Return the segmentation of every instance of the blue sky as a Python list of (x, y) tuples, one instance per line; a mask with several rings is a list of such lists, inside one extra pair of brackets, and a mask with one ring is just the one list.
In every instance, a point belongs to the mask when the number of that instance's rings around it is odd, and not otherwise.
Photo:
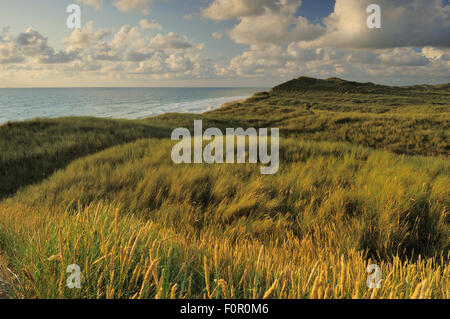
[[(369, 29), (366, 24), (368, 0), (132, 0), (3, 0), (0, 5), (0, 55), (0, 87), (44, 86), (269, 86), (302, 75), (324, 78), (336, 76), (352, 80), (363, 80), (391, 84), (440, 83), (450, 81), (449, 22), (450, 5), (448, 0), (377, 0), (381, 10), (382, 29)], [(82, 29), (70, 30), (66, 25), (66, 7), (74, 2), (81, 6)]]
[[(244, 47), (226, 39), (218, 41), (211, 37), (211, 32), (219, 32), (233, 27), (235, 21), (207, 21), (199, 15), (199, 6), (205, 1), (197, 0), (172, 0), (165, 2), (155, 2), (149, 14), (143, 14), (139, 12), (130, 12), (125, 14), (114, 7), (111, 1), (104, 1), (101, 10), (97, 10), (93, 7), (89, 6), (82, 7), (82, 23), (92, 21), (99, 26), (118, 30), (122, 26), (127, 24), (136, 25), (140, 19), (144, 18), (157, 20), (168, 31), (180, 32), (201, 42), (211, 43), (206, 48), (207, 52), (218, 57), (239, 53)], [(61, 50), (63, 46), (60, 40), (70, 35), (71, 31), (65, 25), (67, 17), (66, 9), (69, 4), (77, 3), (73, 0), (41, 0), (37, 1), (23, 0), (6, 0), (8, 4), (8, 10), (0, 10), (0, 27), (10, 27), (13, 33), (21, 33), (29, 27), (38, 30), (49, 38), (49, 43)], [(303, 15), (312, 21), (320, 22), (321, 18), (328, 16), (333, 10), (335, 0), (303, 0), (303, 3), (297, 15)], [(189, 20), (183, 17), (188, 14), (192, 14), (193, 18)]]

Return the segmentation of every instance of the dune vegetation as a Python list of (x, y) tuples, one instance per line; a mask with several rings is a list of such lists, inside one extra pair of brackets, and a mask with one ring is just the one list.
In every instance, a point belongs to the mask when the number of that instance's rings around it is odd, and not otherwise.
[[(339, 79), (318, 80), (302, 77), (260, 93), (247, 100), (228, 104), (214, 111), (199, 115), (167, 114), (139, 121), (109, 120), (85, 118), (44, 119), (0, 125), (1, 178), (0, 187), (0, 294), (13, 298), (450, 298), (450, 219), (449, 215), (450, 193), (449, 131), (450, 91), (448, 85), (397, 88), (343, 81)], [(280, 171), (275, 175), (261, 176), (258, 165), (248, 164), (173, 164), (169, 153), (176, 142), (169, 139), (172, 128), (193, 126), (194, 119), (202, 119), (205, 127), (279, 127), (281, 131), (280, 148)], [(83, 274), (81, 289), (66, 288), (67, 265), (78, 264)], [(367, 288), (367, 266), (377, 264), (381, 269), (381, 288)]]

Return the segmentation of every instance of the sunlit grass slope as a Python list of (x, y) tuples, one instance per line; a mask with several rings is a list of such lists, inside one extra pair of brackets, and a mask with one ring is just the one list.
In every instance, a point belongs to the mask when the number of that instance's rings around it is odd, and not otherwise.
[[(8, 277), (11, 284), (10, 295), (21, 298), (289, 298), (449, 298), (449, 286), (450, 266), (442, 260), (449, 255), (434, 259), (421, 258), (413, 262), (394, 257), (389, 261), (379, 262), (382, 280), (380, 289), (368, 289), (366, 268), (372, 262), (360, 252), (352, 249), (341, 255), (332, 243), (338, 241), (342, 234), (340, 230), (330, 226), (313, 232), (300, 238), (291, 234), (279, 235), (283, 240), (271, 240), (269, 244), (259, 240), (251, 240), (245, 235), (236, 239), (219, 235), (215, 227), (209, 227), (200, 232), (193, 231), (191, 227), (174, 229), (132, 215), (118, 216), (119, 211), (111, 206), (95, 205), (79, 209), (54, 211), (42, 210), (26, 210), (19, 205), (9, 209), (10, 214), (1, 217), (3, 227), (6, 222), (9, 228), (2, 230), (2, 244), (14, 248), (14, 260), (12, 264), (18, 275)], [(81, 289), (67, 289), (66, 284), (66, 267), (75, 262), (79, 264), (83, 273)], [(320, 243), (318, 237), (325, 237)]]
[(350, 82), (335, 78), (324, 80), (301, 77), (278, 86), (267, 92), (258, 93), (250, 99), (230, 104), (217, 110), (211, 111), (206, 115), (218, 118), (247, 120), (251, 125), (265, 127), (280, 127), (285, 135), (298, 136), (313, 140), (342, 141), (369, 147), (385, 149), (399, 154), (422, 155), (450, 155), (450, 90), (448, 84), (439, 86), (393, 87), (382, 86), (369, 83)]
[[(450, 193), (449, 130), (450, 93), (448, 85), (395, 88), (366, 83), (349, 82), (338, 79), (319, 80), (301, 77), (247, 99), (201, 115), (167, 114), (138, 121), (83, 118), (42, 119), (0, 126), (0, 296), (24, 298), (381, 298), (450, 298), (450, 219), (449, 215)], [(202, 119), (204, 127), (280, 127), (280, 170), (275, 176), (260, 175), (260, 166), (247, 164), (179, 165), (172, 164), (170, 132), (177, 127), (192, 127), (195, 119)], [(66, 288), (67, 265), (79, 264), (83, 275), (81, 290)], [(381, 266), (381, 289), (367, 289), (367, 266), (374, 263)]]
[[(0, 231), (2, 245), (18, 274), (21, 285), (16, 292), (17, 296), (58, 297), (224, 297), (261, 298), (273, 285), (272, 297), (392, 297), (437, 297), (447, 297), (449, 276), (448, 247), (449, 162), (441, 159), (407, 157), (341, 144), (309, 142), (283, 138), (281, 145), (281, 171), (275, 176), (261, 176), (257, 165), (176, 166), (168, 157), (173, 142), (167, 140), (145, 139), (123, 146), (118, 146), (77, 161), (39, 185), (28, 187), (0, 207)], [(78, 263), (87, 271), (83, 290), (76, 292), (65, 289), (65, 266)], [(385, 282), (379, 292), (369, 291), (365, 285), (369, 258), (383, 264)]]
[(58, 169), (64, 167), (73, 160), (102, 150), (111, 146), (128, 142), (144, 137), (150, 137), (167, 136), (167, 132), (136, 121), (129, 121), (86, 118), (62, 118), (58, 119), (46, 119), (15, 123), (10, 123), (0, 126), (0, 170), (1, 174), (0, 185), (0, 199), (13, 194), (21, 187), (40, 181), (50, 175)]
[(0, 171), (2, 175), (0, 182), (0, 199), (12, 195), (21, 187), (41, 181), (73, 160), (102, 150), (108, 147), (147, 137), (169, 137), (172, 130), (178, 127), (192, 128), (194, 119), (202, 119), (205, 127), (217, 127), (223, 130), (228, 127), (280, 127), (282, 135), (312, 140), (336, 141), (391, 151), (401, 154), (420, 155), (450, 155), (450, 93), (447, 85), (398, 88), (344, 81), (339, 79), (319, 80), (302, 77), (281, 85), (268, 92), (261, 92), (246, 100), (229, 104), (214, 111), (200, 115), (182, 114), (167, 114), (139, 121), (113, 120), (86, 118), (41, 119), (17, 123), (9, 123), (0, 126)]

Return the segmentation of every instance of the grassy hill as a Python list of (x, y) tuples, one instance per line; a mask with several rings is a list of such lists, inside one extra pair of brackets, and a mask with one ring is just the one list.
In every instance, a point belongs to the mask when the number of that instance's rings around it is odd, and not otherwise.
[(234, 103), (208, 113), (208, 116), (226, 119), (239, 119), (249, 125), (265, 127), (280, 127), (285, 136), (295, 136), (315, 140), (343, 142), (374, 148), (388, 150), (399, 154), (418, 155), (449, 155), (450, 91), (442, 86), (428, 86), (427, 90), (410, 87), (397, 88), (365, 83), (350, 82), (338, 79), (321, 80), (301, 77), (275, 87), (269, 92), (262, 92), (245, 101)]
[(303, 94), (306, 92), (333, 92), (345, 94), (353, 93), (364, 94), (398, 94), (408, 90), (407, 89), (378, 85), (371, 83), (362, 83), (351, 81), (347, 81), (337, 78), (330, 78), (326, 80), (304, 77), (300, 77), (279, 85), (273, 88), (270, 93), (274, 95), (296, 95)]
[[(5, 173), (0, 184), (0, 253), (0, 277), (10, 285), (6, 292), (13, 297), (38, 298), (398, 298), (449, 298), (450, 271), (449, 258), (450, 221), (449, 216), (450, 192), (449, 132), (450, 90), (445, 85), (396, 88), (334, 79), (320, 80), (302, 77), (276, 87), (269, 92), (261, 92), (246, 100), (232, 103), (201, 115), (167, 114), (139, 121), (70, 118), (9, 123), (0, 127), (0, 170)], [(174, 165), (169, 156), (174, 142), (169, 139), (173, 127), (193, 127), (193, 119), (203, 119), (205, 127), (279, 127), (282, 135), (280, 142), (280, 171), (275, 176), (261, 176), (257, 165)], [(65, 287), (66, 269), (69, 264), (80, 264), (83, 274), (82, 290), (70, 290)], [(373, 290), (366, 288), (367, 266), (374, 262), (382, 268), (382, 288)]]
[(49, 176), (57, 170), (64, 167), (75, 159), (97, 152), (114, 145), (130, 142), (142, 137), (166, 137), (170, 133), (136, 121), (109, 120), (90, 118), (61, 118), (56, 120), (47, 119), (5, 124), (0, 127), (0, 168), (2, 175), (0, 182), (0, 199), (13, 194), (21, 187), (40, 181)]

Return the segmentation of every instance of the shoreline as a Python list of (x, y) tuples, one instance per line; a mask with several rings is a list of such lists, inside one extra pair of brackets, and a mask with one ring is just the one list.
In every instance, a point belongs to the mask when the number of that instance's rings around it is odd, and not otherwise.
[[(176, 102), (169, 101), (165, 103), (158, 102), (155, 97), (155, 102), (146, 102), (145, 100), (136, 102), (131, 98), (128, 105), (123, 102), (127, 107), (121, 107), (119, 103), (108, 105), (95, 101), (95, 99), (84, 101), (84, 105), (77, 106), (69, 104), (63, 107), (58, 107), (45, 105), (44, 108), (37, 106), (30, 106), (31, 101), (23, 101), (24, 105), (6, 107), (0, 108), (1, 112), (3, 108), (5, 116), (0, 116), (0, 126), (9, 123), (25, 122), (34, 120), (53, 119), (68, 117), (92, 117), (105, 119), (124, 120), (141, 120), (169, 113), (192, 114), (203, 114), (240, 101), (244, 101), (252, 96), (252, 91), (245, 95), (223, 96), (190, 100), (186, 99), (182, 101)], [(58, 102), (56, 98), (56, 103), (60, 103), (64, 105), (64, 102)], [(85, 112), (86, 107), (90, 110)]]

